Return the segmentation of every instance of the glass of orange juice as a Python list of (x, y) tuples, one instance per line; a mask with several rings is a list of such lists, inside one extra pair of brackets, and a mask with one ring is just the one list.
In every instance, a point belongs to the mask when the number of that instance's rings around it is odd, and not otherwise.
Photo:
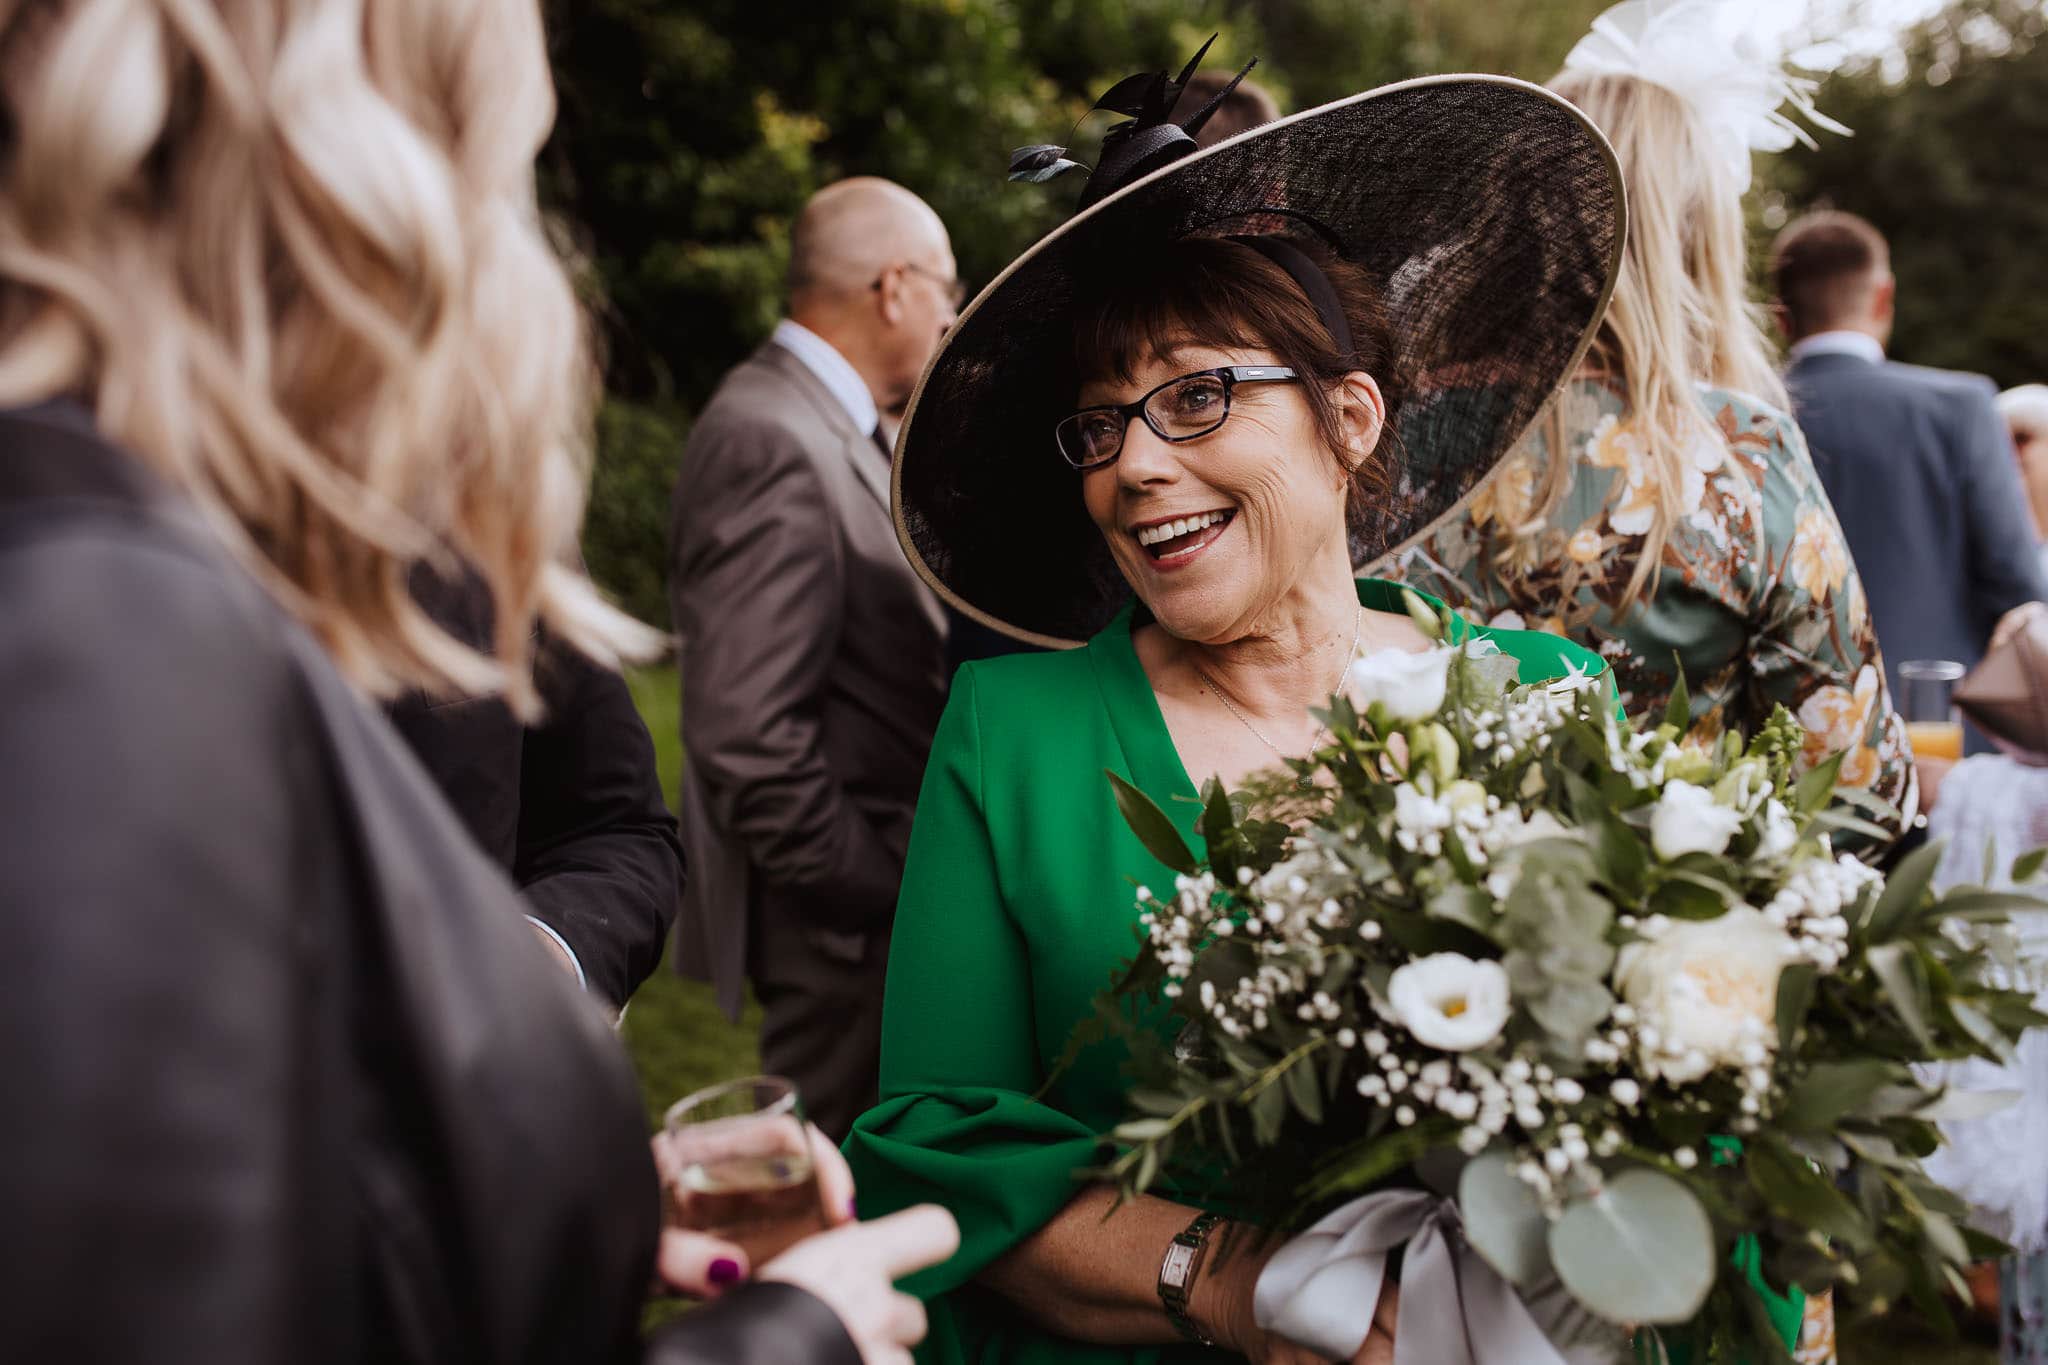
[(1901, 686), (1900, 708), (1907, 723), (1909, 741), (1917, 759), (1960, 760), (1963, 749), (1962, 725), (1953, 705), (1954, 686), (1967, 672), (1962, 663), (1946, 660), (1915, 660), (1902, 663), (1898, 670)]

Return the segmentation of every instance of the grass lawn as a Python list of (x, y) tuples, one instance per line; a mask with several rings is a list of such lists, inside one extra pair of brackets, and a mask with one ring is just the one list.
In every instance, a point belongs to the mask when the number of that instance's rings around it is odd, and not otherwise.
[[(621, 1030), (638, 1069), (651, 1126), (657, 1123), (668, 1104), (695, 1089), (757, 1070), (758, 1013), (751, 1008), (738, 1026), (728, 1023), (713, 1005), (709, 986), (681, 979), (664, 966), (635, 994)], [(1944, 1341), (1911, 1322), (1884, 1319), (1843, 1335), (1840, 1365), (1996, 1365), (1998, 1352), (1986, 1346)], [(673, 666), (629, 671), (628, 684), (654, 739), (663, 788), (674, 808), (682, 761), (678, 734), (679, 686)]]

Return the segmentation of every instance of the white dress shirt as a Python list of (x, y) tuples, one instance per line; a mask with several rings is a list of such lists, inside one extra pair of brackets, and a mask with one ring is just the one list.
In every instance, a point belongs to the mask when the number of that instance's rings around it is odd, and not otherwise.
[(1816, 355), (1850, 355), (1879, 365), (1886, 359), (1882, 343), (1867, 333), (1847, 329), (1818, 332), (1792, 343), (1789, 352), (1790, 359), (1795, 362)]
[(877, 406), (865, 382), (848, 361), (828, 342), (807, 328), (789, 319), (783, 319), (776, 325), (770, 340), (788, 351), (814, 374), (846, 412), (861, 433), (871, 436), (877, 431), (879, 418)]

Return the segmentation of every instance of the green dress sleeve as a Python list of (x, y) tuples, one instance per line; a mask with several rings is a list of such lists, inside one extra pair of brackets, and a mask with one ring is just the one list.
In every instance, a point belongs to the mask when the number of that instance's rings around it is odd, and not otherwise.
[(961, 1228), (961, 1248), (952, 1259), (905, 1281), (906, 1290), (924, 1298), (957, 1288), (1054, 1216), (1078, 1191), (1075, 1171), (1090, 1164), (1098, 1146), (1095, 1132), (1076, 1118), (1032, 1098), (1042, 1078), (1032, 1025), (1033, 1011), (1025, 946), (1001, 892), (986, 818), (974, 665), (962, 669), (937, 732), (921, 795), (893, 935), (883, 1018), (879, 1105), (858, 1119), (845, 1147), (864, 1210), (886, 1211), (931, 1201), (951, 1209)]

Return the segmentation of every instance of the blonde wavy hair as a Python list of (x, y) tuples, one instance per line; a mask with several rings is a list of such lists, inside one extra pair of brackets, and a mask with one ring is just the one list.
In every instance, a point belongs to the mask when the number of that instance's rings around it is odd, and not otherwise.
[[(1566, 72), (1550, 81), (1550, 88), (1582, 109), (1614, 146), (1626, 185), (1630, 222), (1617, 286), (1589, 356), (1590, 371), (1623, 388), (1633, 424), (1654, 466), (1656, 505), (1622, 603), (1626, 607), (1650, 588), (1670, 532), (1682, 513), (1683, 469), (1688, 450), (1704, 439), (1724, 445), (1695, 390), (1700, 383), (1749, 394), (1782, 409), (1788, 403), (1766, 332), (1766, 313), (1748, 297), (1745, 228), (1739, 189), (1731, 183), (1702, 123), (1684, 99), (1660, 86), (1631, 76)], [(1562, 404), (1554, 403), (1547, 425), (1551, 454), (1531, 518), (1531, 530), (1549, 519), (1569, 491), (1574, 471), (1562, 431)]]
[[(533, 162), (553, 119), (553, 94), (534, 0), (0, 0), (0, 406), (70, 395), (90, 405), (101, 429), (190, 496), (227, 546), (324, 644), (346, 677), (374, 697), (417, 686), (439, 693), (500, 693), (530, 717), (535, 623), (606, 664), (659, 647), (659, 636), (606, 604), (575, 565), (596, 383), (586, 327), (566, 272), (547, 242), (534, 195)], [(494, 639), (480, 651), (435, 626), (408, 592), (408, 574), (423, 562), (477, 573), (494, 599)]]

